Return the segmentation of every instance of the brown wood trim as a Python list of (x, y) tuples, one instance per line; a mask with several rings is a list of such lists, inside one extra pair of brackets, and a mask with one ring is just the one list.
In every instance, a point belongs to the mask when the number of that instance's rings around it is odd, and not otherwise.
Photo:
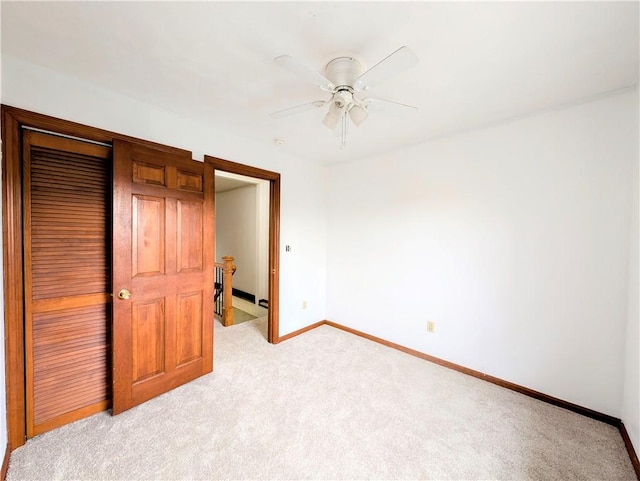
[(33, 302), (33, 308), (41, 312), (54, 310), (58, 310), (62, 308), (76, 308), (90, 306), (98, 304), (105, 304), (111, 302), (111, 295), (108, 293), (99, 293), (95, 294), (88, 294), (80, 296), (54, 298), (40, 299)]
[(620, 422), (619, 427), (620, 432), (623, 439), (630, 459), (634, 468), (638, 481), (640, 481), (640, 463), (636, 452), (623, 422)]
[(9, 448), (9, 444), (7, 443), (0, 472), (0, 481), (5, 481), (9, 465), (10, 458), (10, 454), (11, 452)]
[(268, 288), (269, 299), (268, 318), (268, 341), (271, 343), (277, 343), (279, 338), (279, 303), (280, 247), (280, 177), (278, 173), (277, 178), (270, 180), (270, 208), (269, 231), (269, 266), (270, 280)]
[(320, 321), (315, 323), (301, 329), (297, 330), (278, 338), (278, 343), (284, 341), (285, 341), (300, 335), (316, 328), (326, 324), (327, 321)]
[(183, 157), (187, 160), (191, 160), (192, 156), (191, 152), (184, 149), (172, 147), (146, 140), (140, 139), (98, 128), (87, 126), (82, 124), (53, 117), (5, 105), (2, 105), (2, 111), (16, 120), (19, 124), (56, 133), (99, 142), (111, 143), (114, 139), (118, 139), (137, 144), (143, 145), (158, 150)]
[(620, 419), (548, 395), (501, 379), (451, 362), (417, 351), (412, 349), (345, 326), (327, 320), (323, 322), (330, 326), (356, 335), (414, 356), (474, 377), (520, 393), (536, 399), (609, 424), (618, 427), (621, 423)]
[(111, 402), (108, 400), (104, 400), (81, 408), (68, 413), (53, 420), (46, 421), (34, 427), (34, 436), (51, 430), (72, 422), (89, 416), (106, 410), (111, 406)]
[(268, 336), (268, 343), (279, 343), (279, 302), (280, 230), (280, 174), (278, 173), (218, 158), (205, 155), (204, 161), (213, 165), (213, 169), (270, 181), (269, 208), (269, 270), (270, 274), (269, 283)]
[(275, 180), (280, 178), (280, 174), (275, 172), (227, 160), (207, 155), (204, 156), (204, 162), (209, 162), (215, 165), (215, 169), (240, 175), (257, 178), (265, 180)]
[(2, 184), (3, 234), (4, 250), (3, 254), (4, 268), (5, 364), (8, 442), (9, 450), (12, 451), (25, 443), (25, 381), (23, 303), (22, 232), (21, 155), (20, 122), (12, 115), (13, 111), (2, 106)]

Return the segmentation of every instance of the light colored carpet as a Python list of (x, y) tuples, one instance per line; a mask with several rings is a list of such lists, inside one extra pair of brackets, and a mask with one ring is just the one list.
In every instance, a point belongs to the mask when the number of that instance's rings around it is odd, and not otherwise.
[(615, 428), (368, 341), (325, 325), (276, 346), (266, 343), (266, 317), (226, 328), (215, 323), (215, 372), (116, 417), (104, 412), (35, 438), (12, 454), (7, 480), (64, 479), (179, 480), (186, 479), (387, 479), (632, 480), (636, 478), (620, 436)]

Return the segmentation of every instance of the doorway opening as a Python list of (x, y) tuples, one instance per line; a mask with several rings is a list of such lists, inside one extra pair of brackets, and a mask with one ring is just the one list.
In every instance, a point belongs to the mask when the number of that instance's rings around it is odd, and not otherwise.
[[(267, 315), (267, 340), (271, 343), (279, 342), (278, 326), (279, 286), (279, 247), (280, 185), (280, 174), (273, 172), (205, 155), (205, 162), (212, 164), (215, 172), (214, 188), (216, 192), (216, 241), (215, 245), (216, 261), (227, 255), (233, 256), (239, 270), (234, 276), (234, 305), (253, 316)], [(229, 227), (233, 224), (235, 232), (218, 234), (218, 227)], [(243, 216), (243, 222), (233, 222), (239, 218)], [(221, 219), (223, 226), (218, 226)], [(244, 269), (242, 276), (239, 269)], [(244, 210), (243, 206), (252, 208)]]
[(215, 176), (215, 263), (222, 266), (225, 258), (232, 257), (235, 268), (232, 275), (232, 302), (233, 312), (232, 319), (223, 319), (226, 313), (220, 309), (216, 309), (221, 324), (226, 325), (231, 321), (233, 325), (258, 318), (266, 317), (268, 313), (268, 279), (269, 199), (269, 181), (218, 171)]

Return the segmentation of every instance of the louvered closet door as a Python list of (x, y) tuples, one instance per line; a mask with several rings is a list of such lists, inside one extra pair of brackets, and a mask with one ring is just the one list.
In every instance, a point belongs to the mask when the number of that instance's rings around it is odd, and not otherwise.
[(111, 149), (89, 143), (26, 131), (23, 135), (24, 162), (23, 175), (25, 295), (25, 321), (27, 401), (27, 436), (31, 437), (72, 421), (106, 409), (110, 402), (110, 350), (111, 302), (110, 247)]

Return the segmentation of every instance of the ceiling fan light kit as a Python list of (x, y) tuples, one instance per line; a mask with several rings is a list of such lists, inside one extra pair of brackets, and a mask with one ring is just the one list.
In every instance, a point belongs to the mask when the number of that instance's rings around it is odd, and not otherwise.
[(361, 74), (361, 64), (353, 57), (339, 57), (332, 60), (325, 67), (326, 77), (299, 62), (289, 55), (283, 55), (273, 59), (276, 63), (315, 85), (324, 91), (331, 93), (332, 97), (328, 100), (318, 100), (271, 113), (270, 116), (275, 119), (284, 117), (314, 108), (319, 108), (328, 103), (329, 107), (322, 124), (333, 131), (340, 123), (342, 126), (341, 147), (346, 148), (347, 126), (347, 115), (356, 126), (360, 126), (368, 116), (368, 107), (372, 100), (383, 111), (385, 103), (396, 113), (417, 111), (417, 107), (375, 98), (361, 98), (356, 97), (357, 92), (366, 91), (391, 76), (418, 63), (418, 58), (408, 47), (404, 46), (398, 49), (365, 72)]
[(349, 115), (353, 123), (358, 126), (368, 117), (368, 113), (365, 106), (354, 104), (349, 110)]

